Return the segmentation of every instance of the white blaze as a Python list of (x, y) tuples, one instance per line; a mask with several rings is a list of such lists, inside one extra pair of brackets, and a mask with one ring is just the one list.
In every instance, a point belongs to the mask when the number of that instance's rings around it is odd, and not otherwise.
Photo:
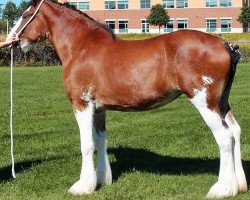
[[(20, 25), (22, 21), (22, 17), (21, 16), (15, 25), (11, 30), (7, 37), (7, 39), (10, 39), (12, 37), (17, 37), (19, 36), (15, 34), (19, 34), (17, 32), (17, 30)], [(25, 12), (29, 11), (31, 7), (31, 6), (25, 11)]]

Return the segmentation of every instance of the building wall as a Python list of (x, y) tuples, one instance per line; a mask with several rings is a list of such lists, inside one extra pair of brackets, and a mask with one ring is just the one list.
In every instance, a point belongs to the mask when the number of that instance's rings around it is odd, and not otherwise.
[[(193, 29), (200, 30), (206, 32), (206, 23), (207, 19), (216, 19), (216, 23), (217, 27), (216, 31), (221, 33), (221, 21), (224, 19), (231, 19), (231, 28), (230, 32), (243, 32), (243, 25), (236, 20), (242, 11), (240, 10), (244, 3), (249, 3), (249, 0), (232, 0), (232, 6), (228, 7), (220, 7), (220, 0), (217, 0), (217, 7), (213, 7), (207, 8), (204, 0), (188, 0), (188, 8), (176, 8), (176, 0), (175, 1), (175, 8), (167, 8), (167, 12), (173, 21), (174, 25), (174, 31), (177, 30), (177, 20), (182, 19), (186, 19), (187, 23), (188, 29)], [(107, 21), (115, 21), (115, 32), (118, 33), (119, 21), (124, 20), (128, 20), (128, 32), (133, 33), (142, 33), (141, 25), (141, 21), (146, 19), (149, 14), (150, 9), (140, 9), (140, 0), (128, 0), (129, 4), (127, 9), (123, 10), (115, 9), (109, 10), (105, 10), (105, 0), (58, 0), (61, 2), (89, 2), (89, 10), (82, 11), (89, 15), (96, 20), (104, 23)], [(150, 26), (150, 33), (158, 33), (158, 27)], [(151, 6), (158, 3), (162, 4), (162, 0), (151, 0)], [(162, 28), (161, 32), (164, 32), (164, 28)], [(117, 2), (119, 0), (112, 0)]]

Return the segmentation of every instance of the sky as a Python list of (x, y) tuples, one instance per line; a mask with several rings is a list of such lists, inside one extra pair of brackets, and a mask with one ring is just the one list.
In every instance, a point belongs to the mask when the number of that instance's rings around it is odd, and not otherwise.
[[(22, 0), (10, 0), (11, 1), (17, 5), (15, 6), (19, 6), (19, 4), (20, 4)], [(0, 0), (0, 4), (4, 4), (5, 5), (9, 0)], [(25, 0), (27, 1), (29, 0)]]

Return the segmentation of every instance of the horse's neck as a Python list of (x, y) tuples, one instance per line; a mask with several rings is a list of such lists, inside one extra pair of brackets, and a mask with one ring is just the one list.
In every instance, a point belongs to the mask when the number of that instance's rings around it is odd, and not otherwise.
[[(56, 50), (58, 55), (62, 61), (63, 65), (70, 61), (69, 57), (72, 56), (77, 49), (86, 49), (92, 45), (90, 40), (87, 39), (93, 36), (93, 22), (92, 22), (86, 18), (81, 16), (77, 13), (73, 11), (67, 9), (59, 5), (52, 5), (46, 10), (47, 22), (50, 38), (49, 38), (52, 44)], [(98, 41), (98, 37), (97, 39), (96, 43)]]

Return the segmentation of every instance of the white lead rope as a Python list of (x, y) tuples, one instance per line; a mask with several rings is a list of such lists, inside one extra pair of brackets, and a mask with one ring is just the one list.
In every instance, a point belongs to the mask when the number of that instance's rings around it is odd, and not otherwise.
[(10, 69), (11, 67), (10, 72), (10, 128), (11, 144), (11, 153), (12, 169), (12, 176), (15, 180), (16, 176), (15, 173), (15, 169), (14, 152), (14, 146), (13, 129), (13, 46), (11, 46), (11, 60)]
[[(15, 172), (15, 168), (14, 151), (14, 145), (13, 128), (13, 44), (11, 47), (11, 53), (10, 76), (10, 127), (11, 145), (11, 152), (12, 170), (12, 176), (15, 180), (16, 177)], [(45, 0), (42, 0), (35, 11), (31, 17), (20, 30), (19, 30), (17, 34), (15, 31), (11, 34), (10, 33), (10, 37), (13, 37), (14, 34), (18, 39), (19, 37), (19, 36), (22, 32), (28, 25), (31, 22), (38, 12), (42, 4)]]

